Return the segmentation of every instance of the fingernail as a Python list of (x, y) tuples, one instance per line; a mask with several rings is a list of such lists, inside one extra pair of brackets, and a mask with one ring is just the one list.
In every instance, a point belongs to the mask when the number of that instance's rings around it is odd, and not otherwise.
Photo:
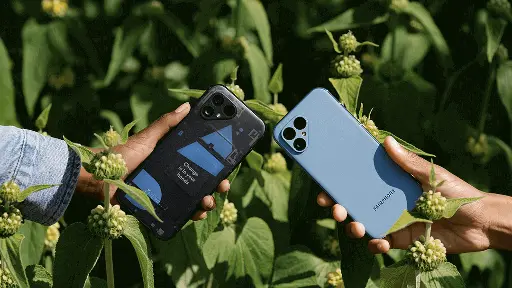
[(213, 198), (209, 198), (208, 204), (208, 208), (211, 209), (213, 209), (215, 204), (215, 202)]
[(184, 103), (178, 107), (175, 111), (176, 113), (180, 113), (184, 111), (187, 107), (188, 105), (189, 107), (189, 103), (187, 102), (185, 103)]

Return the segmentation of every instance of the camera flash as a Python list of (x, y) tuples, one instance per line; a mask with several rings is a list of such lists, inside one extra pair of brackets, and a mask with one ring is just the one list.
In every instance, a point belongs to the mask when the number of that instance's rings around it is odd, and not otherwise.
[(222, 117), (221, 116), (221, 114), (219, 113), (215, 116), (218, 118)]
[(300, 134), (302, 134), (302, 136), (306, 136), (306, 132), (304, 131)]

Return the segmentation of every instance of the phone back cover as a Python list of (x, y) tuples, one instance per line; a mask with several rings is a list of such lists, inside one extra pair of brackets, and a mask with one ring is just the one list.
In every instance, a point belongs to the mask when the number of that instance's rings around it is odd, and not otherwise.
[[(392, 161), (385, 150), (348, 111), (325, 89), (317, 88), (312, 91), (276, 125), (274, 132), (274, 138), (285, 151), (300, 164), (307, 173), (338, 203), (345, 207), (353, 219), (364, 224), (367, 232), (372, 238), (382, 238), (397, 220), (405, 209), (412, 210), (416, 201), (422, 193), (421, 187), (412, 176), (408, 174)], [(280, 133), (296, 116), (301, 116), (307, 119), (308, 147), (301, 153), (296, 152), (285, 142)]]
[[(255, 114), (222, 85), (215, 85), (206, 91), (189, 113), (176, 127), (159, 142), (155, 149), (145, 161), (132, 173), (127, 177), (126, 182), (139, 188), (147, 193), (154, 205), (156, 212), (165, 223), (160, 223), (130, 197), (123, 193), (120, 198), (124, 205), (142, 222), (153, 230), (159, 238), (167, 239), (173, 236), (190, 218), (197, 209), (198, 205), (203, 197), (213, 192), (222, 179), (226, 178), (229, 174), (242, 160), (258, 140), (262, 137), (265, 130), (265, 124)], [(231, 103), (236, 106), (237, 112), (235, 118), (227, 119), (204, 120), (201, 115), (201, 107), (214, 93), (220, 93), (227, 97)]]

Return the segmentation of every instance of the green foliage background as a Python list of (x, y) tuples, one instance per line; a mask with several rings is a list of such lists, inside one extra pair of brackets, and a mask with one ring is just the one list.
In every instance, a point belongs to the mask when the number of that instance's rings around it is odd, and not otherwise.
[[(51, 103), (46, 131), (53, 137), (65, 136), (75, 142), (98, 146), (93, 136), (111, 125), (118, 130), (134, 119), (139, 119), (135, 130), (139, 131), (164, 113), (191, 99), (167, 89), (205, 89), (212, 84), (229, 82), (229, 75), (235, 66), (240, 65), (237, 82), (245, 91), (246, 99), (256, 99), (270, 105), (275, 101), (268, 89), (269, 80), (278, 63), (282, 63), (284, 88), (277, 99), (290, 109), (314, 87), (324, 86), (337, 95), (330, 82), (329, 63), (335, 55), (324, 27), (338, 36), (351, 29), (358, 39), (378, 43), (380, 48), (368, 47), (357, 54), (364, 68), (359, 99), (369, 109), (374, 106), (372, 118), (378, 126), (437, 156), (436, 162), (483, 191), (512, 194), (512, 137), (512, 61), (505, 59), (499, 62), (494, 55), (499, 43), (511, 48), (512, 34), (506, 20), (486, 13), (486, 1), (461, 1), (428, 0), (413, 2), (396, 23), (389, 23), (385, 1), (314, 0), (310, 1), (284, 0), (279, 1), (237, 0), (96, 1), (92, 0), (70, 1), (66, 16), (60, 17), (47, 14), (38, 0), (10, 0), (0, 3), (0, 124), (38, 130), (34, 123), (41, 111)], [(280, 287), (324, 286), (327, 274), (340, 266), (336, 225), (330, 219), (330, 210), (319, 208), (315, 200), (320, 189), (289, 160), (287, 172), (270, 173), (262, 169), (262, 160), (252, 156), (243, 164), (228, 196), (238, 209), (239, 219), (235, 227), (223, 228), (218, 221), (224, 198), (217, 198), (217, 210), (209, 213), (207, 220), (189, 225), (172, 240), (165, 243), (148, 236), (154, 256), (155, 287), (244, 287), (257, 286)], [(492, 251), (449, 256), (449, 260), (457, 266), (469, 287), (512, 287), (511, 253)], [(114, 246), (116, 284), (120, 287), (138, 287), (143, 284), (137, 257), (127, 239)], [(21, 232), (25, 235), (20, 252), (25, 265), (37, 264), (43, 251), (44, 229), (28, 221)], [(364, 272), (361, 262), (371, 261), (359, 242), (344, 238), (340, 232), (340, 248), (362, 253), (340, 261), (346, 271), (355, 271), (348, 278)], [(84, 221), (95, 202), (76, 195), (65, 216), (66, 223)], [(376, 258), (369, 286), (379, 284), (378, 268), (399, 261), (400, 250)], [(476, 132), (487, 133), (488, 145), (483, 154), (476, 156), (468, 151), (468, 140)], [(91, 273), (90, 284), (101, 283), (96, 277), (105, 278), (102, 255)], [(255, 148), (263, 156), (275, 151), (269, 134)], [(44, 264), (51, 271), (51, 255), (45, 252)], [(268, 116), (269, 129), (276, 119)]]

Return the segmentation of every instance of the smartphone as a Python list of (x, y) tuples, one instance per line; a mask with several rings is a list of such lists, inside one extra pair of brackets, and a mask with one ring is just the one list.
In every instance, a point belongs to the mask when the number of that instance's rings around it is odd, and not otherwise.
[(250, 151), (265, 132), (264, 122), (253, 113), (249, 108), (224, 86), (216, 85), (211, 87), (202, 95), (186, 117), (164, 137), (159, 141), (154, 150), (137, 169), (126, 178), (125, 182), (146, 192), (151, 200), (157, 214), (164, 222), (159, 222), (142, 207), (130, 197), (124, 193), (117, 193), (120, 204), (153, 232), (157, 238), (164, 240), (170, 239), (181, 229), (198, 209), (203, 197), (213, 193), (219, 183), (229, 175)]
[(382, 238), (398, 219), (405, 209), (410, 210), (414, 208), (415, 202), (420, 196), (422, 192), (421, 186), (414, 178), (399, 167), (387, 154), (384, 148), (344, 106), (325, 89), (316, 87), (277, 124), (273, 132), (273, 137), (286, 153), (298, 163), (324, 190), (336, 202), (344, 206), (353, 219), (364, 224), (368, 235), (374, 238)]

